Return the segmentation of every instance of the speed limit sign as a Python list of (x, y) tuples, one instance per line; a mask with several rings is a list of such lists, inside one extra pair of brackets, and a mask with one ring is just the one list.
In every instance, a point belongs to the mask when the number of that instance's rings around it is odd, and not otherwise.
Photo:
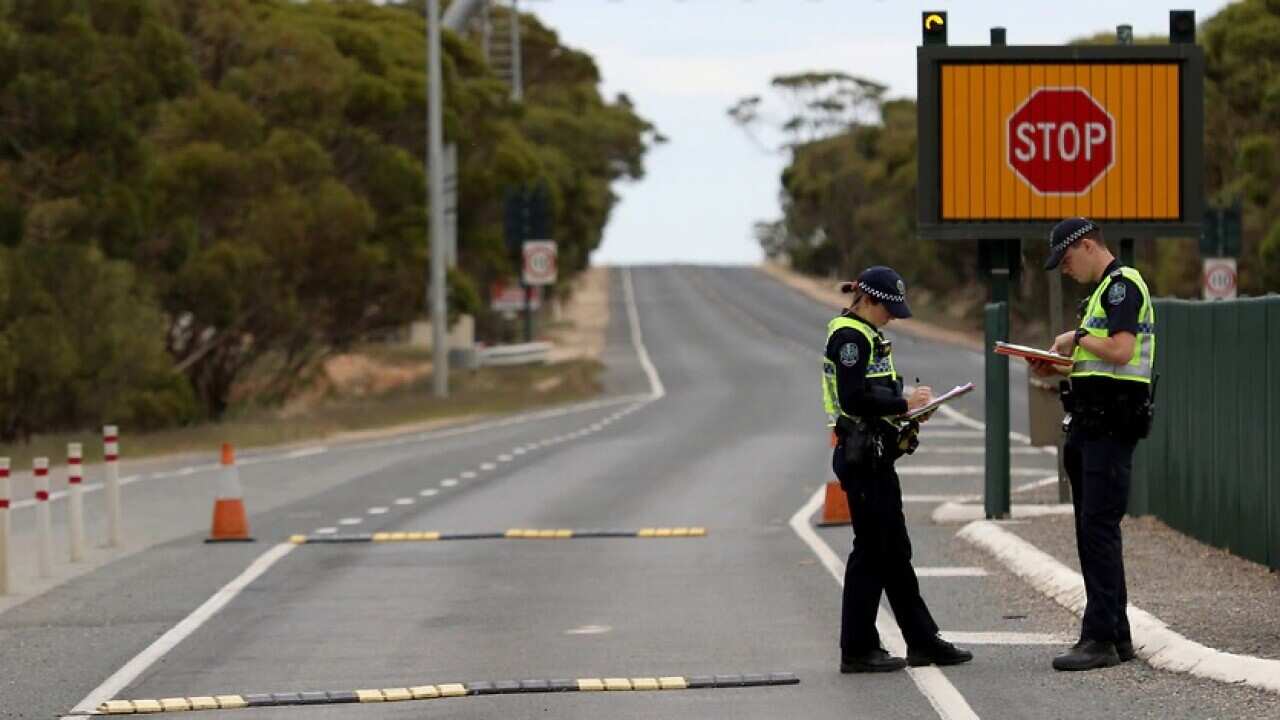
[(1237, 297), (1237, 262), (1235, 258), (1205, 258), (1203, 262), (1202, 287), (1204, 299), (1232, 299)]
[(557, 247), (555, 241), (545, 240), (524, 241), (522, 248), (523, 261), (522, 280), (525, 285), (550, 285), (555, 283), (557, 278)]

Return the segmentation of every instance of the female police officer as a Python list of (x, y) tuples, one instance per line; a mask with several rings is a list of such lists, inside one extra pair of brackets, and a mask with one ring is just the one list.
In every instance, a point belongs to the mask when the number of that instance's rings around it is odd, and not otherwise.
[[(901, 488), (892, 463), (915, 437), (904, 437), (897, 425), (889, 420), (926, 404), (932, 395), (929, 387), (917, 387), (909, 399), (902, 396), (902, 385), (894, 366), (890, 344), (879, 331), (893, 319), (910, 317), (903, 280), (893, 269), (876, 265), (864, 271), (855, 283), (844, 283), (841, 290), (854, 296), (849, 308), (830, 322), (823, 364), (824, 406), (838, 440), (832, 467), (848, 497), (855, 537), (845, 574), (841, 636), (841, 672), (886, 672), (919, 665), (952, 665), (972, 660), (972, 654), (944, 641), (919, 592), (903, 511)], [(907, 660), (890, 656), (881, 646), (875, 625), (882, 591), (886, 594), (908, 646)]]
[[(1080, 641), (1068, 652), (1053, 659), (1055, 670), (1086, 670), (1111, 666), (1135, 657), (1126, 611), (1127, 599), (1120, 524), (1127, 506), (1133, 452), (1137, 441), (1146, 436), (1150, 426), (1152, 373), (1155, 348), (1154, 313), (1148, 288), (1138, 270), (1121, 265), (1104, 244), (1101, 229), (1089, 219), (1075, 217), (1058, 222), (1049, 235), (1050, 254), (1044, 268), (1050, 271), (1061, 265), (1063, 273), (1083, 284), (1095, 284), (1078, 328), (1058, 335), (1052, 349), (1072, 358), (1067, 410), (1072, 414), (1062, 458), (1071, 482), (1079, 558), (1087, 594)], [(1054, 366), (1033, 361), (1032, 369), (1041, 376), (1055, 372)]]

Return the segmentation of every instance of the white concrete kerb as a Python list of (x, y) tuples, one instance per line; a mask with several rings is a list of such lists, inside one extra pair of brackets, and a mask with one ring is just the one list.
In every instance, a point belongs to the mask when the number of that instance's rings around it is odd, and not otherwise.
[[(1243, 656), (1214, 649), (1191, 640), (1171, 629), (1156, 617), (1130, 603), (1128, 616), (1137, 653), (1154, 667), (1175, 672), (1186, 672), (1198, 677), (1234, 684), (1241, 683), (1280, 694), (1280, 660)], [(992, 522), (976, 520), (961, 529), (958, 536), (990, 553), (1036, 589), (1078, 615), (1083, 615), (1085, 596), (1082, 577), (1043, 551)]]

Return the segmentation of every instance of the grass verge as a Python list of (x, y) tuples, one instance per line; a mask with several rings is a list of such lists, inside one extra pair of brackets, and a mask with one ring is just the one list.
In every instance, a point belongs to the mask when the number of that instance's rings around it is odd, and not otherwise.
[[(546, 366), (501, 367), (452, 371), (449, 398), (434, 398), (430, 374), (408, 386), (374, 396), (324, 400), (303, 413), (287, 417), (275, 409), (246, 409), (220, 422), (135, 434), (126, 427), (120, 427), (122, 458), (133, 459), (191, 452), (213, 452), (225, 441), (239, 448), (260, 447), (329, 439), (352, 433), (435, 424), (578, 402), (597, 396), (602, 391), (599, 376), (603, 366), (594, 360), (573, 360)], [(0, 444), (0, 457), (10, 457), (14, 472), (30, 469), (33, 457), (48, 456), (55, 467), (65, 462), (67, 442), (82, 442), (86, 462), (101, 462), (103, 448), (99, 431), (91, 431), (34, 436), (28, 443)]]

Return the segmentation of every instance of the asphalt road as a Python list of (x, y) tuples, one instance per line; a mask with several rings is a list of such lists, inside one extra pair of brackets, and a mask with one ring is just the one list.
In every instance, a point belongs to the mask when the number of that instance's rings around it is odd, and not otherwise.
[[(1103, 673), (1057, 674), (1048, 661), (1075, 629), (1075, 618), (1006, 577), (991, 561), (954, 538), (956, 526), (934, 526), (927, 517), (940, 498), (981, 492), (982, 433), (966, 423), (941, 418), (925, 432), (926, 450), (900, 464), (922, 588), (943, 630), (965, 640), (978, 657), (970, 666), (882, 676), (841, 676), (836, 670), (840, 590), (837, 576), (851, 537), (847, 527), (809, 532), (805, 508), (831, 474), (820, 403), (818, 358), (829, 310), (747, 268), (649, 267), (613, 272), (606, 401), (550, 414), (378, 441), (269, 454), (242, 470), (256, 544), (203, 545), (216, 474), (205, 468), (182, 474), (182, 459), (147, 470), (162, 475), (125, 488), (135, 550), (0, 612), (0, 717), (47, 718), (69, 711), (124, 667), (112, 697), (141, 698), (396, 687), (485, 680), (681, 676), (787, 671), (802, 681), (793, 686), (656, 692), (536, 694), (325, 707), (210, 711), (210, 718), (716, 717), (889, 718), (1203, 717), (1203, 682), (1133, 664)], [(472, 532), (521, 528), (637, 528), (705, 526), (703, 538), (504, 540), (276, 547), (293, 533), (404, 531)], [(940, 388), (982, 377), (980, 355), (897, 334), (894, 349), (900, 371)], [(1014, 455), (1015, 484), (1052, 474), (1053, 457), (1030, 450)], [(252, 566), (263, 571), (213, 614), (190, 614)], [(1251, 693), (1228, 688), (1212, 714), (1245, 716)], [(175, 625), (191, 631), (162, 652), (146, 650)], [(968, 416), (981, 419), (980, 392), (958, 404)]]

